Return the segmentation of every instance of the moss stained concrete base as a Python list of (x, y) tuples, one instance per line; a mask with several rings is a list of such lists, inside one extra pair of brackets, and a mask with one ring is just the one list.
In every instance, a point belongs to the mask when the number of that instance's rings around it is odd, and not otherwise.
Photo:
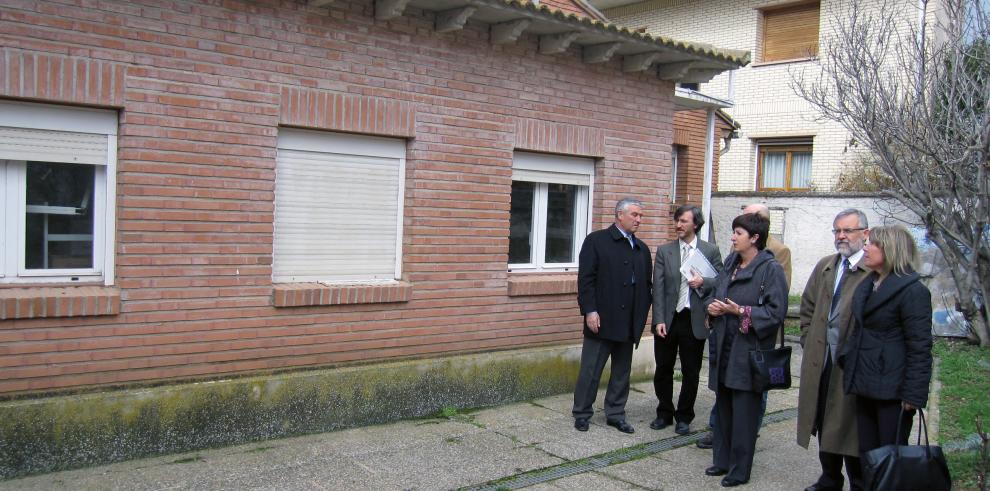
[[(443, 409), (491, 406), (573, 391), (580, 358), (580, 346), (563, 346), (487, 353), (291, 373), (128, 390), (0, 402), (0, 479), (131, 459), (339, 429), (436, 414)], [(634, 355), (633, 381), (649, 380), (653, 372), (652, 344), (647, 337)]]

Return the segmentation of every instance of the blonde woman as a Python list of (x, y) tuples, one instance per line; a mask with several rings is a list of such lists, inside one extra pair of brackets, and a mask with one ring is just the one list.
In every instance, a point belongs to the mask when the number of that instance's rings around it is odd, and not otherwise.
[(844, 392), (857, 395), (857, 423), (860, 454), (888, 444), (907, 444), (915, 410), (926, 406), (932, 369), (932, 312), (930, 291), (921, 283), (913, 267), (917, 260), (918, 252), (910, 232), (900, 226), (882, 226), (871, 229), (864, 247), (863, 264), (874, 272), (859, 284), (852, 301), (853, 332), (839, 359), (844, 371)]

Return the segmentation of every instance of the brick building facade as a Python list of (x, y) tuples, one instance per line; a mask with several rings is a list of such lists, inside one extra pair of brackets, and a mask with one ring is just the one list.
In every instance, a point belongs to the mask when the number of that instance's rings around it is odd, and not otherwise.
[[(429, 2), (303, 2), (41, 2), (28, 0), (5, 4), (0, 13), (0, 124), (10, 132), (0, 145), (5, 206), (0, 306), (0, 395), (188, 379), (579, 341), (573, 252), (584, 232), (608, 225), (615, 200), (632, 195), (659, 211), (670, 182), (674, 82), (693, 73), (682, 68), (686, 59), (704, 75), (746, 64), (749, 55), (679, 44), (525, 4), (491, 1), (480, 7), (432, 11)], [(531, 191), (530, 260), (510, 259), (514, 197)], [(667, 211), (648, 213), (641, 237), (653, 247), (671, 238)], [(540, 229), (559, 199), (571, 199), (562, 239), (557, 226)], [(664, 71), (663, 63), (683, 63), (675, 76)]]

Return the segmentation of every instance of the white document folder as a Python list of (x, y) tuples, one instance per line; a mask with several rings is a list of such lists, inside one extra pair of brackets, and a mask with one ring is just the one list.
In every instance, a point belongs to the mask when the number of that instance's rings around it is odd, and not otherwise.
[(692, 277), (692, 270), (694, 274), (705, 278), (713, 278), (717, 276), (717, 272), (705, 256), (696, 249), (685, 260), (680, 267), (680, 271), (683, 276), (688, 279)]

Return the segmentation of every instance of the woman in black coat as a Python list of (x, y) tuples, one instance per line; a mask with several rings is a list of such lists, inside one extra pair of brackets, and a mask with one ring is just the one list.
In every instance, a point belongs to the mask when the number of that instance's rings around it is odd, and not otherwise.
[(705, 300), (712, 333), (709, 338), (715, 348), (710, 359), (709, 388), (716, 392), (717, 421), (713, 431), (713, 465), (704, 472), (711, 476), (725, 475), (721, 483), (725, 488), (747, 483), (750, 478), (761, 411), (762, 392), (753, 389), (749, 364), (749, 351), (760, 349), (771, 349), (785, 317), (788, 303), (786, 278), (782, 267), (765, 247), (769, 231), (769, 220), (754, 214), (744, 214), (733, 220), (732, 252), (725, 260), (723, 273), (719, 276), (714, 293)]
[[(907, 230), (900, 226), (886, 226), (871, 229), (864, 247), (863, 265), (875, 271), (858, 286), (852, 301), (853, 331), (838, 359), (844, 370), (843, 386), (846, 393), (857, 395), (857, 422), (860, 454), (890, 444), (907, 444), (915, 410), (927, 404), (932, 367), (932, 312), (930, 292), (920, 281), (912, 266), (918, 255), (913, 239)], [(900, 441), (896, 440), (900, 426)]]

